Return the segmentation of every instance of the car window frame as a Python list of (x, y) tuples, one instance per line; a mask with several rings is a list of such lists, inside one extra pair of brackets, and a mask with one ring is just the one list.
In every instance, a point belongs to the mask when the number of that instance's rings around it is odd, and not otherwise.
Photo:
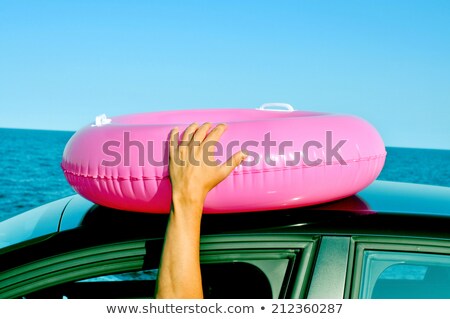
[[(65, 283), (114, 273), (129, 272), (144, 269), (151, 259), (150, 263), (157, 267), (160, 256), (160, 249), (163, 243), (163, 239), (144, 239), (132, 241), (106, 244), (81, 249), (45, 258), (0, 273), (0, 298), (17, 298), (39, 290)], [(289, 284), (289, 294), (284, 297), (289, 298), (303, 296), (306, 290), (310, 273), (313, 265), (315, 249), (318, 237), (293, 234), (259, 234), (209, 235), (201, 238), (201, 260), (208, 262), (207, 254), (214, 256), (214, 252), (238, 250), (249, 252), (253, 251), (257, 254), (296, 250), (302, 250), (298, 265)], [(149, 252), (149, 246), (153, 249), (155, 256), (148, 257)]]
[(350, 245), (350, 236), (323, 235), (321, 238), (313, 271), (308, 289), (307, 299), (342, 299), (344, 295), (348, 264), (348, 260)]
[(316, 235), (286, 234), (246, 234), (244, 235), (240, 234), (238, 235), (215, 235), (203, 237), (201, 241), (201, 261), (206, 261), (204, 255), (205, 251), (236, 250), (251, 249), (256, 250), (283, 249), (288, 250), (293, 249), (297, 249), (301, 250), (301, 255), (298, 264), (292, 269), (293, 277), (290, 281), (286, 294), (284, 298), (291, 299), (305, 298), (307, 291), (315, 259), (316, 249), (317, 249), (320, 236)]
[(363, 266), (364, 252), (368, 250), (374, 251), (391, 252), (428, 253), (432, 254), (449, 255), (450, 257), (450, 239), (415, 238), (411, 238), (388, 236), (386, 237), (356, 236), (351, 237), (351, 246), (348, 265), (346, 285), (344, 294), (344, 298), (359, 299), (361, 285)]

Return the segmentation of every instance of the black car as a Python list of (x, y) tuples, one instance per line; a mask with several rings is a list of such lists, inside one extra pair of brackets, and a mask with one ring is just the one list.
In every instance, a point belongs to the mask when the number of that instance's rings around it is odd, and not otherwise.
[[(201, 258), (205, 298), (450, 298), (450, 188), (377, 181), (357, 195), (331, 203), (311, 207), (253, 213), (220, 214), (204, 215), (202, 223)], [(168, 215), (149, 214), (120, 211), (96, 205), (76, 195), (37, 208), (0, 223), (0, 298), (152, 298)]]

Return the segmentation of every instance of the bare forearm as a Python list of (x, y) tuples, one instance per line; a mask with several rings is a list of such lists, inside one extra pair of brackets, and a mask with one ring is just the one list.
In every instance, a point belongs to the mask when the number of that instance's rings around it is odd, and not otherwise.
[(157, 285), (157, 298), (202, 298), (203, 296), (200, 268), (199, 254), (200, 236), (200, 225), (202, 210), (202, 202), (187, 202), (183, 200), (177, 200), (176, 197), (173, 201), (168, 224)]

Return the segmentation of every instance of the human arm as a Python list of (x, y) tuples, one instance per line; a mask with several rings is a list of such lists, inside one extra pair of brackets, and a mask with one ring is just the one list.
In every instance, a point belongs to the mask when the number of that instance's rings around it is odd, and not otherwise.
[(172, 188), (172, 202), (157, 282), (156, 291), (156, 298), (202, 298), (203, 296), (200, 268), (200, 225), (204, 202), (209, 191), (227, 177), (245, 158), (245, 154), (240, 150), (221, 165), (215, 163), (211, 155), (214, 147), (227, 127), (221, 123), (209, 132), (212, 124), (206, 123), (199, 127), (197, 124), (191, 124), (185, 131), (179, 143), (177, 129), (172, 130), (170, 135), (169, 158), (169, 171)]

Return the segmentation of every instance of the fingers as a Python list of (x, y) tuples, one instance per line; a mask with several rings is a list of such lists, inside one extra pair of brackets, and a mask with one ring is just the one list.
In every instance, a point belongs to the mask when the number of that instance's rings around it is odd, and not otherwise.
[(225, 124), (218, 124), (208, 135), (204, 140), (204, 143), (211, 141), (218, 141), (222, 135), (225, 131), (227, 127)]
[(209, 123), (207, 122), (200, 126), (195, 133), (191, 141), (195, 141), (199, 145), (203, 142), (208, 132), (211, 127), (211, 123)]
[(238, 151), (225, 162), (223, 164), (222, 163), (220, 168), (224, 176), (224, 178), (227, 176), (238, 166), (249, 156), (242, 151)]
[(208, 122), (203, 124), (199, 127), (197, 123), (193, 123), (188, 126), (184, 132), (181, 140), (180, 145), (186, 146), (190, 144), (200, 145), (204, 140), (207, 134), (211, 127), (211, 123), (208, 123)]
[(170, 133), (169, 144), (169, 157), (170, 159), (174, 159), (175, 157), (175, 155), (178, 150), (178, 143), (179, 131), (177, 127), (176, 127), (172, 129)]
[(198, 128), (198, 124), (197, 123), (193, 123), (189, 125), (184, 132), (182, 138), (180, 142), (180, 145), (185, 146), (187, 146), (192, 138), (193, 135)]
[[(223, 134), (227, 127), (225, 124), (219, 124), (216, 126), (208, 133), (212, 125), (208, 122), (203, 124), (199, 127), (197, 123), (193, 123), (186, 128), (179, 143), (178, 141), (179, 131), (177, 127), (173, 129), (170, 134), (170, 145), (169, 152), (170, 158), (174, 159), (177, 154), (184, 159), (190, 156), (194, 156), (193, 154), (197, 154), (196, 156), (202, 156), (201, 147), (194, 152), (188, 150), (195, 146), (202, 146), (207, 147), (206, 153), (209, 157), (207, 159), (208, 163), (217, 163), (212, 160), (214, 157), (212, 150)], [(232, 156), (224, 163), (220, 166), (219, 171), (224, 174), (224, 178), (248, 156), (240, 150)], [(189, 148), (179, 147), (181, 146), (190, 146)]]
[(202, 144), (204, 148), (204, 150), (208, 154), (208, 162), (211, 163), (211, 162), (216, 163), (214, 159), (215, 147), (219, 141), (220, 138), (227, 128), (228, 127), (224, 124), (219, 124), (214, 127), (204, 139)]

